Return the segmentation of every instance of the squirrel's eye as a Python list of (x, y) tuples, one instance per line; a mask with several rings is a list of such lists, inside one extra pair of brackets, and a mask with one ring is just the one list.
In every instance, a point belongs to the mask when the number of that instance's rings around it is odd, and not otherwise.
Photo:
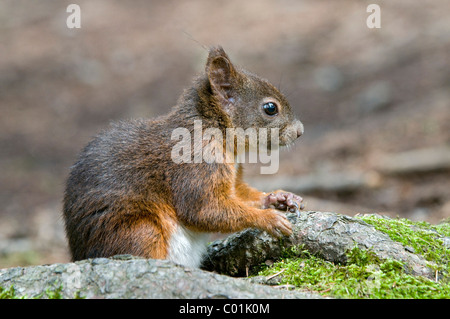
[(278, 114), (278, 108), (276, 104), (272, 102), (268, 102), (268, 103), (263, 104), (263, 109), (267, 115), (273, 116), (274, 115)]

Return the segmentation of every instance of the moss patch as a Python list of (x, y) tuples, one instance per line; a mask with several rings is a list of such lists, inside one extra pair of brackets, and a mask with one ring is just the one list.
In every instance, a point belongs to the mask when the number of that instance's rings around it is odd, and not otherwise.
[(11, 288), (6, 288), (0, 287), (0, 299), (23, 299), (26, 297), (21, 297), (17, 296), (15, 290), (13, 286), (9, 287)]
[(348, 261), (345, 265), (332, 263), (313, 255), (300, 247), (290, 248), (281, 259), (269, 267), (266, 266), (257, 274), (276, 281), (280, 284), (293, 286), (297, 289), (317, 292), (325, 296), (341, 298), (415, 298), (419, 299), (442, 298), (450, 298), (449, 262), (450, 258), (450, 251), (444, 242), (450, 235), (450, 224), (434, 225), (421, 222), (416, 223), (403, 219), (382, 218), (374, 216), (364, 216), (359, 218), (372, 225), (417, 254), (423, 255), (425, 259), (436, 263), (436, 273), (439, 280), (435, 281), (422, 277), (409, 275), (404, 272), (402, 263), (395, 260), (381, 260), (369, 251), (355, 248), (348, 252)]
[[(393, 219), (386, 217), (381, 217), (376, 215), (363, 216), (358, 218), (372, 225), (378, 230), (388, 234), (392, 240), (402, 243), (406, 247), (407, 247), (415, 253), (423, 256), (426, 260), (434, 262), (438, 265), (438, 271), (442, 271), (448, 273), (450, 272), (450, 223), (444, 223), (437, 225), (432, 225), (426, 222), (413, 222), (407, 219)], [(449, 241), (447, 244), (443, 241)]]
[[(63, 287), (61, 286), (55, 289), (56, 288), (47, 288), (44, 293), (39, 294), (39, 295), (32, 298), (30, 298), (26, 295), (20, 296), (17, 295), (14, 286), (12, 286), (9, 288), (4, 288), (0, 286), (0, 299), (44, 299), (42, 298), (49, 299), (63, 299), (62, 292)], [(73, 299), (83, 299), (85, 298), (81, 296), (80, 292), (76, 292), (74, 295)]]

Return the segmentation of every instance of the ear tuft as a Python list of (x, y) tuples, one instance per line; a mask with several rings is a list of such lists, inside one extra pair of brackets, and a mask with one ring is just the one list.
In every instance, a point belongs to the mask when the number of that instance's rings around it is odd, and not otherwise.
[(232, 97), (232, 90), (234, 79), (236, 78), (237, 74), (229, 58), (225, 52), (222, 47), (218, 46), (220, 47), (210, 49), (208, 58), (206, 66), (206, 72), (212, 88), (215, 94), (224, 99), (227, 100)]
[(216, 46), (218, 47), (211, 47), (209, 51), (208, 59), (208, 63), (207, 64), (212, 60), (217, 57), (223, 57), (227, 59), (228, 60), (230, 60), (228, 56), (224, 50), (221, 46)]

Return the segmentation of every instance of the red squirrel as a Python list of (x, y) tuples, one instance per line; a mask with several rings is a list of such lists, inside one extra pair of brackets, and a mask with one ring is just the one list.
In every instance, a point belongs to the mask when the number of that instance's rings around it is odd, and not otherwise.
[[(278, 129), (280, 146), (292, 144), (303, 132), (303, 124), (296, 119), (286, 98), (266, 80), (234, 65), (221, 47), (210, 49), (204, 73), (197, 77), (190, 88), (185, 90), (170, 113), (153, 119), (143, 119), (118, 122), (98, 135), (82, 150), (77, 161), (72, 167), (66, 185), (63, 209), (66, 233), (73, 261), (89, 258), (107, 257), (119, 254), (130, 254), (147, 258), (166, 259), (189, 267), (199, 267), (209, 239), (208, 233), (231, 233), (250, 228), (258, 228), (278, 237), (291, 235), (292, 228), (283, 211), (299, 208), (303, 210), (302, 197), (281, 190), (267, 195), (247, 185), (243, 180), (242, 165), (233, 161), (177, 163), (173, 160), (173, 149), (177, 142), (172, 137), (172, 132), (179, 127), (193, 131), (195, 121), (201, 121), (202, 128), (216, 128), (225, 134), (227, 128), (255, 128)], [(217, 139), (213, 142), (227, 152), (225, 142)]]

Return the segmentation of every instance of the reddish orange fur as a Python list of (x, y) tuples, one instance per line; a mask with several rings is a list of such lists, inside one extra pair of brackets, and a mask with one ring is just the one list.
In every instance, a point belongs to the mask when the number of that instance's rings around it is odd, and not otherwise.
[[(168, 259), (172, 237), (180, 225), (195, 232), (235, 232), (251, 227), (259, 228), (275, 235), (290, 233), (290, 225), (284, 215), (272, 209), (262, 209), (261, 202), (265, 195), (244, 183), (241, 168), (236, 169), (233, 163), (174, 163), (171, 158), (171, 151), (176, 142), (171, 139), (172, 130), (180, 127), (192, 129), (195, 120), (201, 120), (204, 128), (212, 127), (224, 130), (229, 127), (268, 126), (282, 127), (286, 136), (295, 139), (300, 122), (294, 118), (287, 102), (281, 94), (265, 80), (233, 66), (222, 48), (210, 50), (205, 74), (199, 77), (191, 88), (185, 92), (171, 113), (152, 120), (135, 120), (116, 124), (96, 137), (81, 153), (68, 178), (64, 200), (64, 214), (67, 236), (73, 260), (96, 257), (106, 257), (118, 254), (130, 254), (151, 258)], [(272, 124), (262, 115), (259, 103), (266, 96), (272, 96), (282, 103), (282, 113)], [(247, 111), (248, 105), (255, 105), (255, 110)]]

